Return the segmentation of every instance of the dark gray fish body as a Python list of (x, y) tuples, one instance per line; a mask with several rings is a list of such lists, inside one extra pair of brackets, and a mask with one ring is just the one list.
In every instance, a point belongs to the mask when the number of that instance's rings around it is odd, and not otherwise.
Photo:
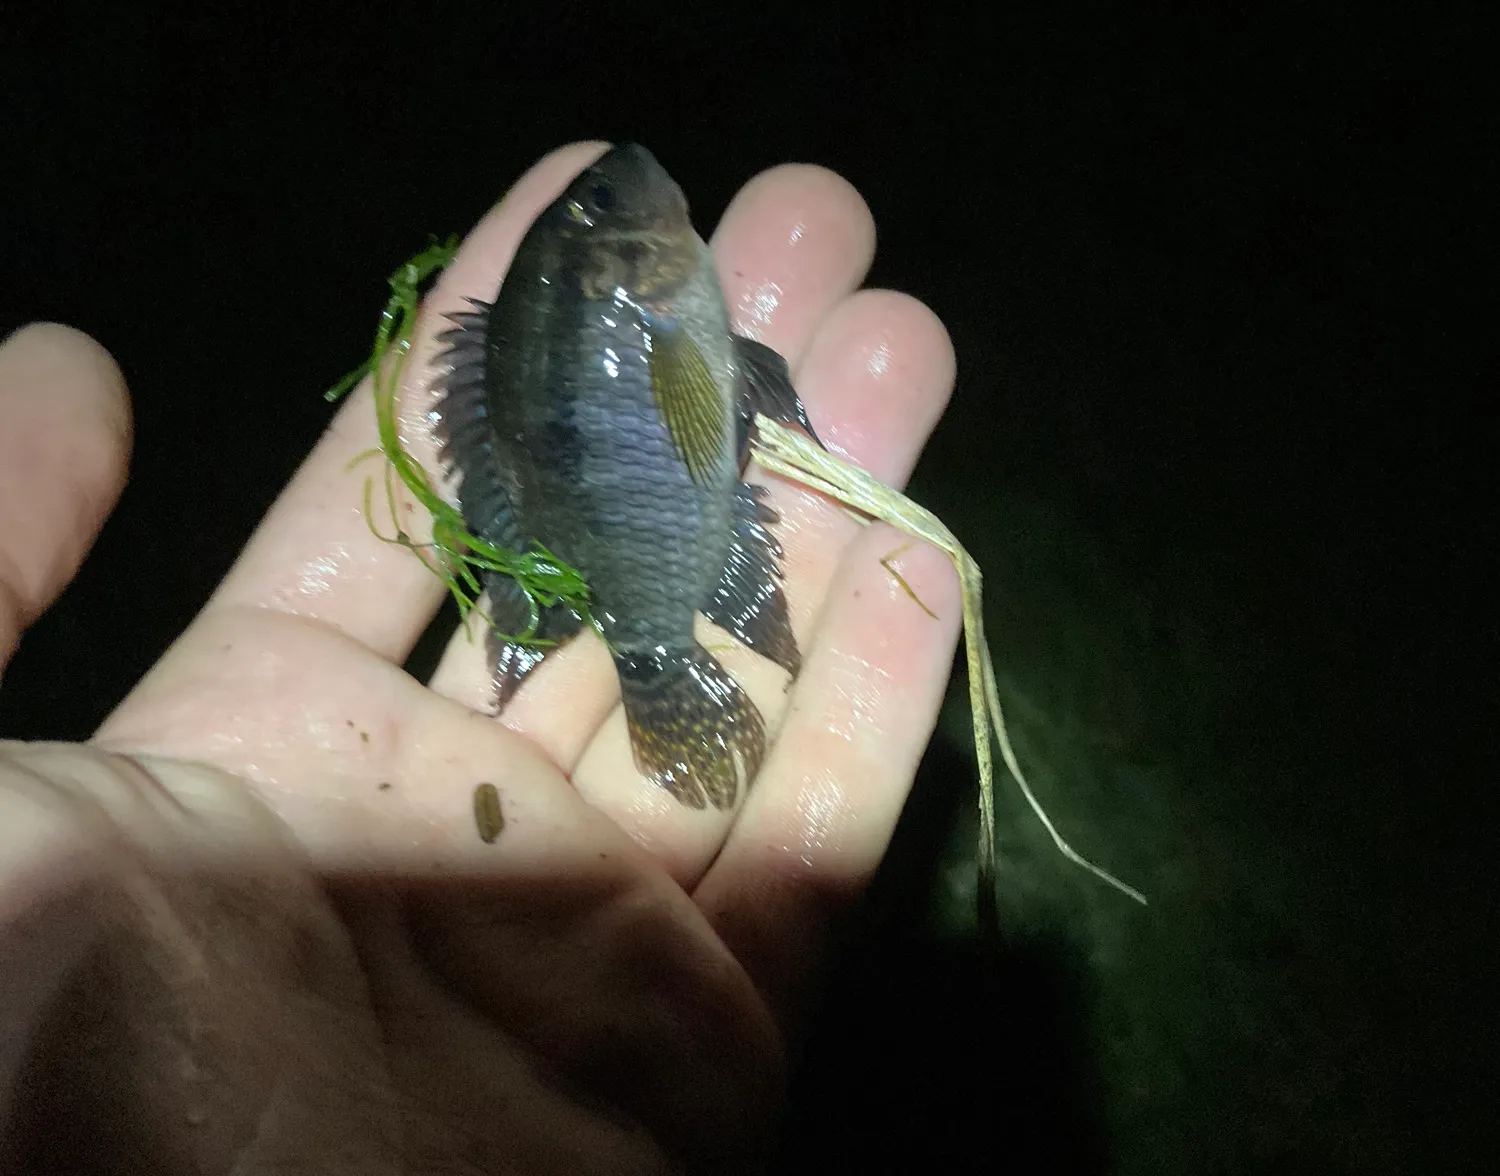
[[(499, 434), (528, 440), (501, 444), (501, 460), (516, 470), (516, 503), (528, 538), (535, 538), (579, 568), (599, 603), (604, 635), (614, 650), (640, 654), (666, 642), (680, 644), (691, 635), (693, 616), (721, 571), (729, 549), (732, 491), (738, 477), (733, 428), (734, 372), (727, 320), (704, 327), (676, 318), (685, 290), (670, 312), (702, 353), (713, 382), (706, 480), (695, 484), (658, 407), (651, 375), (653, 332), (646, 313), (620, 296), (589, 300), (564, 290), (547, 312), (525, 307), (524, 284), (507, 281), (490, 314), (490, 338), (505, 337), (507, 324), (548, 315), (550, 332), (527, 331), (526, 341), (548, 349), (544, 363), (554, 378), (490, 390), (490, 410)], [(712, 269), (688, 279), (723, 304)], [(505, 371), (535, 371), (532, 357), (507, 354)], [(525, 395), (538, 382), (547, 385), (546, 395)], [(710, 301), (704, 292), (694, 291), (698, 302)]]
[[(439, 415), (445, 462), (460, 476), (459, 501), (469, 528), (493, 544), (518, 549), (537, 540), (581, 572), (590, 588), (594, 614), (615, 659), (637, 764), (687, 805), (729, 807), (757, 769), (764, 747), (763, 723), (753, 703), (693, 635), (694, 614), (700, 611), (794, 674), (801, 667), (779, 582), (779, 549), (766, 527), (776, 516), (740, 477), (748, 458), (748, 424), (756, 410), (810, 429), (780, 358), (764, 346), (733, 336), (709, 248), (692, 229), (682, 192), (644, 148), (618, 146), (583, 172), (528, 231), (493, 304), (453, 318)], [(546, 650), (492, 640), (496, 690), (502, 707)], [(497, 628), (514, 633), (525, 629), (531, 607), (514, 581), (494, 575), (486, 583)], [(564, 641), (581, 625), (570, 609), (543, 609), (538, 636)]]

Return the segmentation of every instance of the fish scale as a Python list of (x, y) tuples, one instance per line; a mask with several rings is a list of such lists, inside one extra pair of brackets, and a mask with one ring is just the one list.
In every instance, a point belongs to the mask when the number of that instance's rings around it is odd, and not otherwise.
[[(688, 623), (716, 575), (712, 564), (722, 565), (728, 547), (727, 504), (705, 502), (673, 455), (671, 439), (654, 415), (605, 411), (599, 412), (600, 424), (612, 437), (613, 458), (585, 471), (598, 491), (595, 538), (609, 546), (612, 558), (585, 574), (602, 599), (611, 599), (614, 613), (621, 618), (617, 646), (628, 648), (627, 638), (650, 641), (650, 624), (630, 624), (630, 618), (680, 613)], [(647, 567), (653, 574), (638, 574)]]

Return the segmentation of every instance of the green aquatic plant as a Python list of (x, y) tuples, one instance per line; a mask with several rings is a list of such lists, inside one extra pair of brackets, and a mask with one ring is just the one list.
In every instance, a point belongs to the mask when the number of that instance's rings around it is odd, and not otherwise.
[[(399, 266), (389, 277), (390, 294), (377, 326), (370, 357), (326, 392), (325, 400), (338, 401), (368, 376), (372, 379), (379, 446), (355, 457), (350, 467), (376, 456), (384, 457), (383, 489), (394, 532), (384, 535), (376, 526), (373, 505), (374, 477), (365, 480), (364, 515), (377, 538), (410, 549), (446, 586), (466, 627), (470, 614), (478, 611), (503, 640), (536, 646), (555, 644), (535, 636), (541, 608), (563, 604), (592, 624), (588, 587), (580, 573), (537, 542), (518, 552), (488, 542), (468, 529), (459, 510), (438, 492), (426, 470), (404, 447), (396, 424), (396, 405), (411, 348), (422, 289), (453, 261), (460, 239), (452, 234), (441, 243), (433, 236), (426, 248)], [(531, 607), (527, 629), (519, 634), (502, 633), (477, 606), (483, 587), (478, 575), (485, 571), (512, 577), (523, 590)], [(418, 543), (400, 523), (394, 478), (398, 479), (431, 516), (431, 541)]]

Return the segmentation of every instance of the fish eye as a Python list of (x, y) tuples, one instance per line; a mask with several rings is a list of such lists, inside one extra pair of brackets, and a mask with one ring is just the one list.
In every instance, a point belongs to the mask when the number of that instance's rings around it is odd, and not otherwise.
[(612, 187), (605, 182), (599, 181), (590, 186), (586, 195), (592, 211), (599, 213), (608, 213), (614, 209), (616, 202), (616, 195)]

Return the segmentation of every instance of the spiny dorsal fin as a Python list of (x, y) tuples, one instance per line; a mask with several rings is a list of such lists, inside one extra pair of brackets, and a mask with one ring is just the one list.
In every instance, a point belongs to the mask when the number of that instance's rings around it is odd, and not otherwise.
[(724, 410), (719, 391), (701, 351), (686, 331), (672, 324), (654, 324), (649, 370), (654, 397), (677, 450), (686, 464), (691, 478), (697, 485), (709, 485), (713, 480), (724, 443)]
[(444, 316), (455, 325), (436, 336), (445, 349), (435, 359), (442, 369), (433, 384), (442, 395), (437, 404), (436, 431), (444, 464), (461, 478), (458, 493), (466, 525), (491, 542), (503, 541), (511, 504), (499, 474), (488, 410), (485, 376), (487, 360), (487, 326), (491, 304), (469, 297), (472, 309)]

